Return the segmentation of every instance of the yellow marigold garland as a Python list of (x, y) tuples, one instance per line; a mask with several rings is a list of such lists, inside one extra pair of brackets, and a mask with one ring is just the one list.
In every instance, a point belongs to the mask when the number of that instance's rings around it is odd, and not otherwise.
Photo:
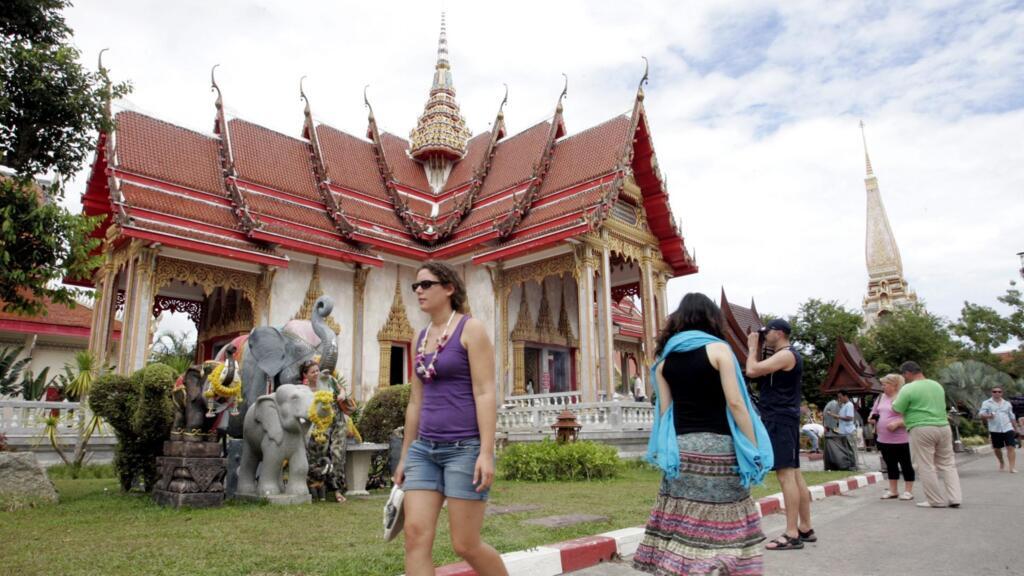
[(223, 382), (223, 372), (226, 364), (222, 363), (216, 366), (207, 378), (210, 386), (204, 393), (204, 396), (207, 400), (209, 413), (206, 416), (212, 416), (213, 408), (212, 402), (214, 397), (219, 397), (227, 399), (234, 399), (231, 412), (232, 415), (238, 415), (237, 405), (243, 401), (242, 396), (242, 383), (236, 370), (233, 381), (230, 386), (225, 386)]
[[(310, 422), (314, 425), (313, 433), (313, 437), (316, 442), (322, 444), (326, 442), (326, 431), (333, 422), (335, 414), (333, 407), (334, 401), (334, 396), (332, 392), (325, 390), (321, 390), (314, 393), (314, 400), (310, 407), (308, 415)], [(326, 409), (328, 415), (322, 416), (319, 414), (318, 405), (323, 405)]]

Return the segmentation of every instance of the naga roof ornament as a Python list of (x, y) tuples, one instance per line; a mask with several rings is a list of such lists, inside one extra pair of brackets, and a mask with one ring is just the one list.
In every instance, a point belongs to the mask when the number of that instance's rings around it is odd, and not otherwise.
[(437, 59), (432, 87), (423, 114), (419, 117), (416, 128), (410, 132), (411, 150), (411, 157), (424, 162), (433, 157), (441, 157), (454, 161), (462, 159), (466, 155), (468, 141), (471, 135), (455, 99), (455, 90), (449, 62), (445, 22), (443, 12), (442, 17)]

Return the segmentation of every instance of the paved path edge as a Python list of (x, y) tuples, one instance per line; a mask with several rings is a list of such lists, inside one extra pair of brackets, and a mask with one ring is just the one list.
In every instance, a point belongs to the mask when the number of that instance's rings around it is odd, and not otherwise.
[[(627, 528), (530, 549), (506, 553), (502, 556), (510, 576), (553, 576), (582, 569), (620, 557), (634, 554), (644, 535), (644, 526)], [(883, 481), (883, 474), (879, 472), (868, 472), (809, 487), (813, 502), (827, 497), (839, 495)], [(761, 516), (784, 511), (782, 493), (777, 493), (759, 499), (756, 503)], [(464, 561), (439, 567), (436, 571), (436, 576), (475, 576), (476, 572)]]

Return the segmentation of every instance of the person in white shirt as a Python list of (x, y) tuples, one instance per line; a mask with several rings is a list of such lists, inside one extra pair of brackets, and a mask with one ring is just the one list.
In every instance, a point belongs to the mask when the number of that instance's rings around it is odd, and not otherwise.
[(642, 378), (638, 375), (634, 377), (634, 396), (636, 401), (641, 402), (646, 400), (646, 392), (644, 384)]
[(979, 411), (979, 416), (987, 423), (994, 454), (999, 464), (999, 471), (1007, 470), (1001, 449), (1006, 448), (1009, 467), (1009, 472), (1016, 473), (1015, 460), (1015, 449), (1017, 442), (1018, 425), (1010, 402), (1003, 399), (1003, 388), (996, 387), (992, 389), (992, 396), (983, 402)]

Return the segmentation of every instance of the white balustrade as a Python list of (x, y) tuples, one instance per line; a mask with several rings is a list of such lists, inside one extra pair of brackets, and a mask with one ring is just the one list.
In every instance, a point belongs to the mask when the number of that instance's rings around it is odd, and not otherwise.
[[(79, 426), (84, 426), (92, 417), (91, 411), (77, 402), (8, 400), (0, 400), (0, 431), (11, 437), (40, 434), (45, 430), (47, 420), (56, 410), (58, 419), (58, 432), (62, 435), (76, 434)], [(112, 436), (113, 432), (108, 426), (104, 426), (94, 432), (94, 436)]]
[(559, 414), (565, 409), (572, 411), (585, 431), (650, 430), (654, 419), (654, 407), (648, 403), (627, 401), (581, 402), (579, 392), (536, 395), (514, 396), (498, 411), (498, 430), (504, 432), (515, 432), (519, 431), (546, 432), (551, 430), (551, 425), (555, 423)]

